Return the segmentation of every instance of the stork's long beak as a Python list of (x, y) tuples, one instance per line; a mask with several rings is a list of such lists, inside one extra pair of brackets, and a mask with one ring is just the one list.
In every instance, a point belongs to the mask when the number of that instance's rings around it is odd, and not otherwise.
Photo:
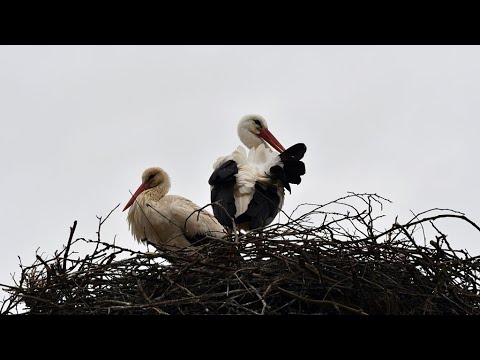
[(268, 129), (263, 129), (259, 134), (260, 138), (261, 137), (276, 150), (280, 153), (281, 153), (286, 150)]
[(147, 189), (148, 189), (148, 183), (142, 183), (133, 195), (123, 210), (124, 211), (130, 207), (134, 202), (137, 197), (144, 191)]

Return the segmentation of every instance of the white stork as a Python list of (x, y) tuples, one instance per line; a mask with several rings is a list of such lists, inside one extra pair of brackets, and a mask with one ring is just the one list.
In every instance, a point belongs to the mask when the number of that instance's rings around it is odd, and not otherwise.
[[(291, 192), (290, 184), (300, 184), (301, 176), (305, 174), (305, 165), (301, 160), (305, 154), (306, 146), (302, 143), (295, 144), (286, 150), (268, 129), (267, 123), (262, 116), (254, 114), (242, 116), (238, 125), (238, 135), (241, 141), (249, 150), (248, 154), (244, 147), (240, 146), (230, 155), (218, 158), (213, 166), (214, 170), (209, 180), (211, 187), (211, 200), (214, 214), (221, 224), (232, 229), (232, 218), (240, 229), (249, 230), (263, 227), (271, 223), (282, 207), (284, 200), (284, 188)], [(277, 151), (272, 151), (266, 142), (272, 146)]]
[(173, 195), (167, 195), (170, 188), (170, 180), (168, 174), (162, 169), (158, 167), (152, 167), (145, 170), (142, 175), (142, 183), (125, 206), (124, 211), (130, 207), (127, 218), (133, 236), (139, 242), (147, 242), (165, 249), (175, 251), (189, 246), (203, 239), (207, 236), (222, 238), (225, 234), (223, 226), (206, 210), (199, 211), (200, 207), (184, 197)]

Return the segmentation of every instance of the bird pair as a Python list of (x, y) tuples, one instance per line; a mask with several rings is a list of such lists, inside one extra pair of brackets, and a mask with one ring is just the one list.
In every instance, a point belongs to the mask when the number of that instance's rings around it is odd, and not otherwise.
[[(184, 197), (167, 194), (170, 188), (170, 180), (168, 174), (159, 167), (148, 168), (143, 172), (142, 183), (123, 210), (130, 208), (127, 218), (132, 233), (137, 241), (150, 243), (161, 248), (174, 251), (185, 248), (207, 237), (221, 238), (225, 236), (225, 227), (230, 230), (236, 225), (237, 229), (249, 230), (263, 227), (271, 223), (283, 206), (284, 198), (284, 189), (291, 191), (290, 184), (299, 184), (305, 172), (305, 164), (301, 161), (307, 148), (303, 143), (296, 144), (286, 150), (268, 129), (265, 119), (261, 115), (251, 114), (242, 117), (238, 125), (238, 136), (249, 151), (240, 145), (231, 155), (219, 158), (214, 165), (214, 171), (210, 178), (212, 208), (215, 216)], [(266, 143), (270, 144), (276, 151), (272, 150)]]

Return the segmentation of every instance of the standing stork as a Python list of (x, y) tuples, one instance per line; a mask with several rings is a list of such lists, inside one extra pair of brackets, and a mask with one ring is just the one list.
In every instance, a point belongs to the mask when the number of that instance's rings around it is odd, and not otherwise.
[[(301, 161), (306, 151), (306, 146), (302, 143), (295, 144), (286, 150), (268, 129), (267, 121), (261, 116), (254, 114), (242, 116), (238, 125), (238, 135), (241, 141), (249, 150), (248, 154), (244, 147), (240, 146), (230, 155), (218, 158), (213, 167), (214, 171), (210, 177), (209, 182), (211, 186), (211, 200), (214, 214), (221, 224), (232, 229), (232, 218), (240, 229), (249, 230), (263, 227), (270, 224), (283, 206), (285, 189), (291, 192), (290, 184), (300, 184), (301, 176), (305, 174), (305, 164)], [(272, 150), (267, 144), (271, 145), (276, 151)]]
[(175, 251), (189, 246), (203, 239), (207, 236), (222, 238), (225, 234), (223, 226), (207, 211), (202, 209), (191, 201), (183, 197), (175, 195), (167, 195), (171, 185), (169, 176), (164, 170), (158, 167), (152, 167), (145, 170), (142, 175), (142, 183), (133, 195), (123, 210), (130, 208), (127, 218), (132, 233), (137, 242), (151, 243), (162, 248)]

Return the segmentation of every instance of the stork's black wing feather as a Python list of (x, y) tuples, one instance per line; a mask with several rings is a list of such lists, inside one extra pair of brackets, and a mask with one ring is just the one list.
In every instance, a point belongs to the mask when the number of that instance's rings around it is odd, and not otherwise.
[(301, 176), (305, 174), (305, 164), (301, 161), (306, 151), (306, 147), (304, 143), (299, 143), (294, 145), (282, 152), (279, 156), (283, 164), (283, 167), (278, 165), (273, 166), (270, 170), (270, 174), (272, 178), (278, 180), (283, 184), (284, 188), (291, 192), (290, 184), (300, 184), (301, 180)]
[(271, 223), (279, 211), (280, 198), (277, 191), (276, 187), (266, 186), (256, 182), (255, 188), (255, 192), (246, 211), (237, 218), (236, 222), (240, 224), (243, 223), (248, 222), (250, 229), (253, 229), (263, 227)]
[(211, 192), (211, 199), (213, 211), (215, 216), (221, 224), (228, 227), (232, 227), (232, 219), (236, 213), (236, 209), (234, 195), (234, 187), (236, 179), (234, 175), (238, 173), (238, 168), (236, 162), (232, 160), (229, 160), (217, 168), (212, 174), (209, 179), (209, 183), (212, 187)]
[(301, 180), (301, 176), (305, 174), (306, 170), (305, 165), (302, 161), (298, 160), (286, 160), (284, 163), (283, 172), (284, 170), (285, 177), (287, 182), (293, 184), (300, 184)]
[(297, 161), (302, 159), (306, 151), (306, 145), (303, 143), (297, 143), (287, 149), (279, 155), (283, 163), (287, 160), (290, 160)]
[(289, 182), (287, 181), (287, 177), (283, 167), (279, 165), (276, 165), (270, 168), (270, 176), (273, 181), (278, 180), (282, 183), (283, 187), (289, 191), (291, 194), (291, 190)]

